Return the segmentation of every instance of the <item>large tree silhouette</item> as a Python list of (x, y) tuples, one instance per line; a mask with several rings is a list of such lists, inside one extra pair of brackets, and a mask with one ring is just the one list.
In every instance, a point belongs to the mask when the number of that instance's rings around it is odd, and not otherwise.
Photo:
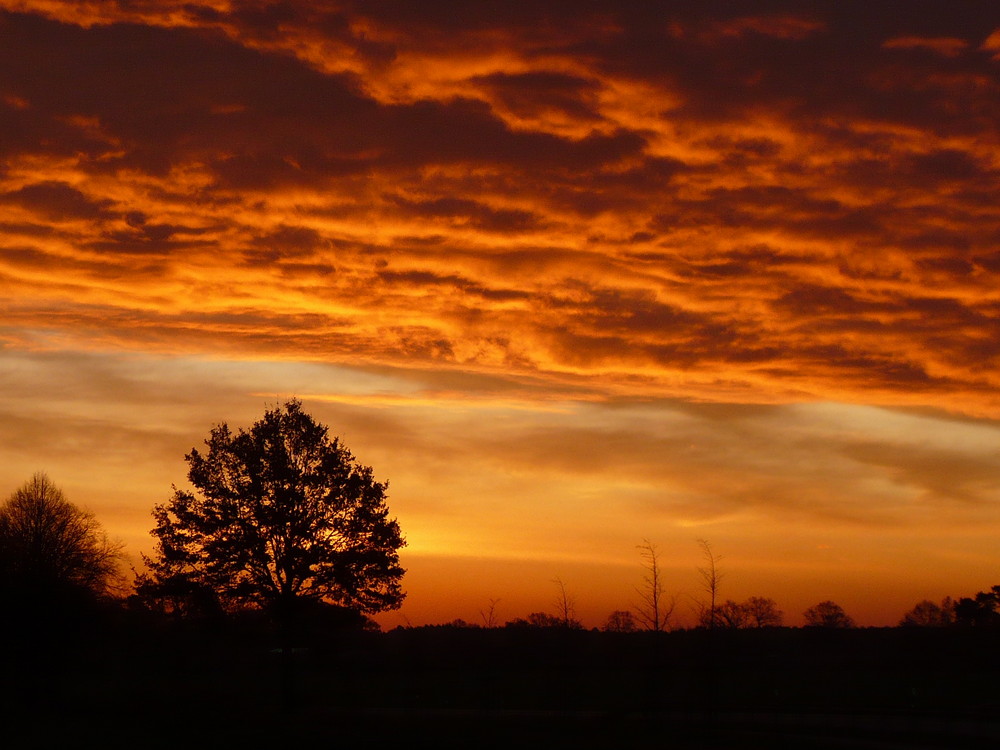
[(177, 603), (213, 599), (224, 608), (262, 607), (284, 616), (308, 603), (327, 602), (368, 614), (398, 607), (404, 596), (400, 584), (404, 571), (399, 563), (398, 551), (405, 543), (396, 520), (389, 517), (386, 501), (386, 484), (375, 481), (371, 468), (358, 463), (348, 449), (301, 408), (301, 402), (292, 399), (279, 408), (268, 409), (261, 420), (234, 433), (224, 422), (211, 430), (205, 454), (194, 449), (187, 455), (188, 477), (197, 493), (176, 489), (170, 502), (154, 507), (156, 550), (154, 557), (144, 557), (149, 572), (138, 577), (139, 595)]

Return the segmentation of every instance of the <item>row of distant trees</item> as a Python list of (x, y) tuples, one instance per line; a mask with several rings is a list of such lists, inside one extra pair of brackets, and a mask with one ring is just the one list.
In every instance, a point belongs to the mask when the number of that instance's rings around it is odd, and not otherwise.
[[(897, 623), (901, 627), (985, 627), (1000, 628), (1000, 586), (995, 586), (989, 591), (955, 600), (945, 597), (940, 604), (929, 600), (921, 600)], [(744, 629), (779, 627), (784, 625), (784, 614), (772, 598), (753, 596), (741, 602), (727, 600), (716, 606), (713, 619), (709, 620), (708, 608), (701, 610), (697, 628)], [(857, 627), (854, 620), (837, 602), (826, 600), (810, 607), (802, 613), (805, 627), (843, 629)], [(573, 614), (540, 612), (534, 612), (505, 622), (502, 627), (519, 627), (584, 629), (583, 625)], [(659, 628), (651, 627), (649, 619), (641, 619), (632, 610), (615, 610), (610, 613), (600, 629), (606, 632), (629, 633), (654, 630), (665, 631), (671, 629), (668, 624), (661, 623)], [(469, 623), (461, 619), (452, 621), (449, 625), (460, 627), (501, 627), (495, 615), (496, 600), (491, 600), (489, 614), (483, 613), (483, 623)]]
[[(129, 586), (122, 574), (122, 545), (108, 538), (95, 516), (73, 505), (44, 473), (36, 474), (0, 505), (0, 594), (6, 602), (41, 611), (54, 603), (117, 602), (174, 618), (218, 616), (249, 610), (265, 612), (285, 626), (303, 613), (330, 607), (364, 616), (399, 607), (404, 597), (398, 551), (405, 543), (397, 522), (388, 515), (386, 484), (375, 481), (371, 468), (358, 463), (348, 449), (302, 409), (298, 400), (270, 409), (251, 428), (233, 431), (224, 423), (212, 429), (204, 453), (194, 449), (186, 456), (193, 492), (176, 489), (170, 502), (153, 507), (155, 552)], [(699, 567), (704, 595), (698, 602), (698, 627), (738, 629), (782, 626), (784, 615), (774, 600), (756, 595), (743, 601), (721, 600), (721, 558), (706, 540), (699, 540), (704, 564)], [(644, 574), (636, 609), (613, 611), (602, 628), (610, 632), (669, 631), (678, 599), (667, 594), (656, 546), (645, 539), (639, 547)], [(902, 618), (901, 626), (1000, 626), (1000, 585), (971, 597), (920, 602)], [(556, 614), (538, 612), (507, 622), (506, 626), (581, 628), (565, 585), (557, 578)], [(803, 612), (807, 627), (853, 628), (854, 622), (836, 602), (823, 601)], [(497, 628), (496, 600), (491, 600), (483, 625)]]
[[(677, 596), (664, 596), (655, 546), (646, 541), (640, 547), (648, 574), (644, 578), (645, 588), (637, 589), (641, 597), (637, 610), (615, 610), (610, 613), (600, 629), (606, 632), (629, 633), (644, 631), (662, 632), (672, 629), (672, 616), (676, 606)], [(739, 629), (781, 627), (784, 621), (784, 615), (773, 598), (752, 596), (743, 601), (728, 600), (713, 604), (710, 600), (698, 602), (698, 627), (706, 629)], [(504, 627), (523, 627), (583, 629), (583, 624), (576, 618), (574, 603), (561, 579), (555, 579), (560, 594), (554, 602), (556, 613), (534, 612), (523, 618), (515, 618), (504, 623)], [(844, 628), (854, 627), (855, 623), (837, 603), (824, 600), (803, 612), (806, 627)], [(499, 626), (496, 610), (499, 600), (492, 598), (488, 609), (481, 612), (482, 625), (468, 623), (460, 619), (448, 624), (460, 627), (482, 627), (491, 628)], [(721, 575), (716, 565), (714, 572), (716, 585)], [(710, 547), (706, 542), (702, 545), (711, 554)], [(720, 558), (713, 556), (716, 564)]]
[[(776, 627), (783, 626), (784, 614), (773, 599), (761, 596), (752, 596), (743, 601), (726, 600), (719, 602), (721, 583), (725, 575), (721, 566), (722, 559), (707, 540), (701, 539), (697, 541), (702, 552), (703, 564), (698, 567), (704, 596), (697, 600), (697, 622), (699, 627), (709, 629), (738, 629)], [(643, 586), (637, 589), (640, 598), (635, 615), (629, 610), (612, 611), (602, 629), (612, 632), (632, 632), (638, 630), (662, 631), (670, 629), (677, 602), (677, 596), (666, 594), (656, 545), (646, 539), (639, 547), (644, 569)], [(807, 609), (803, 614), (807, 626), (814, 627), (839, 628), (854, 627), (854, 622), (837, 603), (827, 600)]]
[(946, 597), (939, 604), (929, 600), (924, 600), (916, 604), (901, 620), (900, 625), (930, 627), (960, 626), (981, 628), (986, 627), (1000, 627), (1000, 585), (992, 587), (989, 591), (981, 591), (970, 597), (963, 597), (956, 600)]

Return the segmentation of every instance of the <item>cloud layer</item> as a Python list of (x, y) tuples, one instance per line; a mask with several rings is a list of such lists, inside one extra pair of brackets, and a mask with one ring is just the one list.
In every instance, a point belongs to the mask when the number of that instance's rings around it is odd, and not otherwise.
[(690, 5), (544, 3), (533, 9), (471, 9), (454, 4), (360, 4), (319, 11), (312, 3), (7, 3), (3, 17), (0, 273), (8, 301), (2, 335), (14, 346), (40, 346), (53, 341), (165, 351), (412, 366), (543, 378), (556, 390), (585, 381), (604, 394), (773, 402), (816, 399), (939, 406), (980, 415), (997, 416), (998, 275), (998, 19), (973, 2), (946, 14), (922, 4), (906, 19), (851, 3), (805, 12), (792, 3), (765, 3), (727, 14)]

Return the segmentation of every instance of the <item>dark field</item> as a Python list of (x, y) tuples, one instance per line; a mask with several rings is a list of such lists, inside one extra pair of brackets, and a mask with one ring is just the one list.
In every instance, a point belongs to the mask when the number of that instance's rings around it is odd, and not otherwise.
[(4, 744), (11, 748), (78, 746), (153, 748), (182, 747), (412, 747), (501, 748), (540, 747), (775, 748), (1000, 748), (1000, 634), (995, 630), (895, 628), (847, 630), (784, 629), (619, 634), (539, 628), (463, 629), (448, 627), (400, 629), (388, 633), (338, 632), (301, 637), (290, 654), (260, 629), (224, 625), (179, 628), (115, 622), (70, 629), (8, 633), (3, 685)]

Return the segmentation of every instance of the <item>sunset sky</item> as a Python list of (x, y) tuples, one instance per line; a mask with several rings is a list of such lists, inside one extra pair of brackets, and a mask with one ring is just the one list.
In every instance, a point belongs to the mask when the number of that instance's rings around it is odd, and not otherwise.
[(407, 539), (404, 607), (377, 618), (384, 627), (478, 619), (493, 598), (501, 621), (553, 609), (560, 579), (586, 626), (600, 626), (612, 609), (636, 609), (644, 538), (657, 545), (680, 625), (692, 622), (703, 538), (722, 556), (722, 598), (773, 597), (794, 626), (807, 606), (833, 598), (863, 625), (893, 624), (919, 599), (969, 595), (1000, 582), (1000, 3), (984, 2), (571, 1), (551, 2), (0, 0), (0, 497), (41, 470), (125, 544), (134, 561), (152, 548), (150, 509), (186, 483), (185, 455), (219, 422), (246, 427), (271, 406), (295, 396), (389, 486), (389, 504)]

